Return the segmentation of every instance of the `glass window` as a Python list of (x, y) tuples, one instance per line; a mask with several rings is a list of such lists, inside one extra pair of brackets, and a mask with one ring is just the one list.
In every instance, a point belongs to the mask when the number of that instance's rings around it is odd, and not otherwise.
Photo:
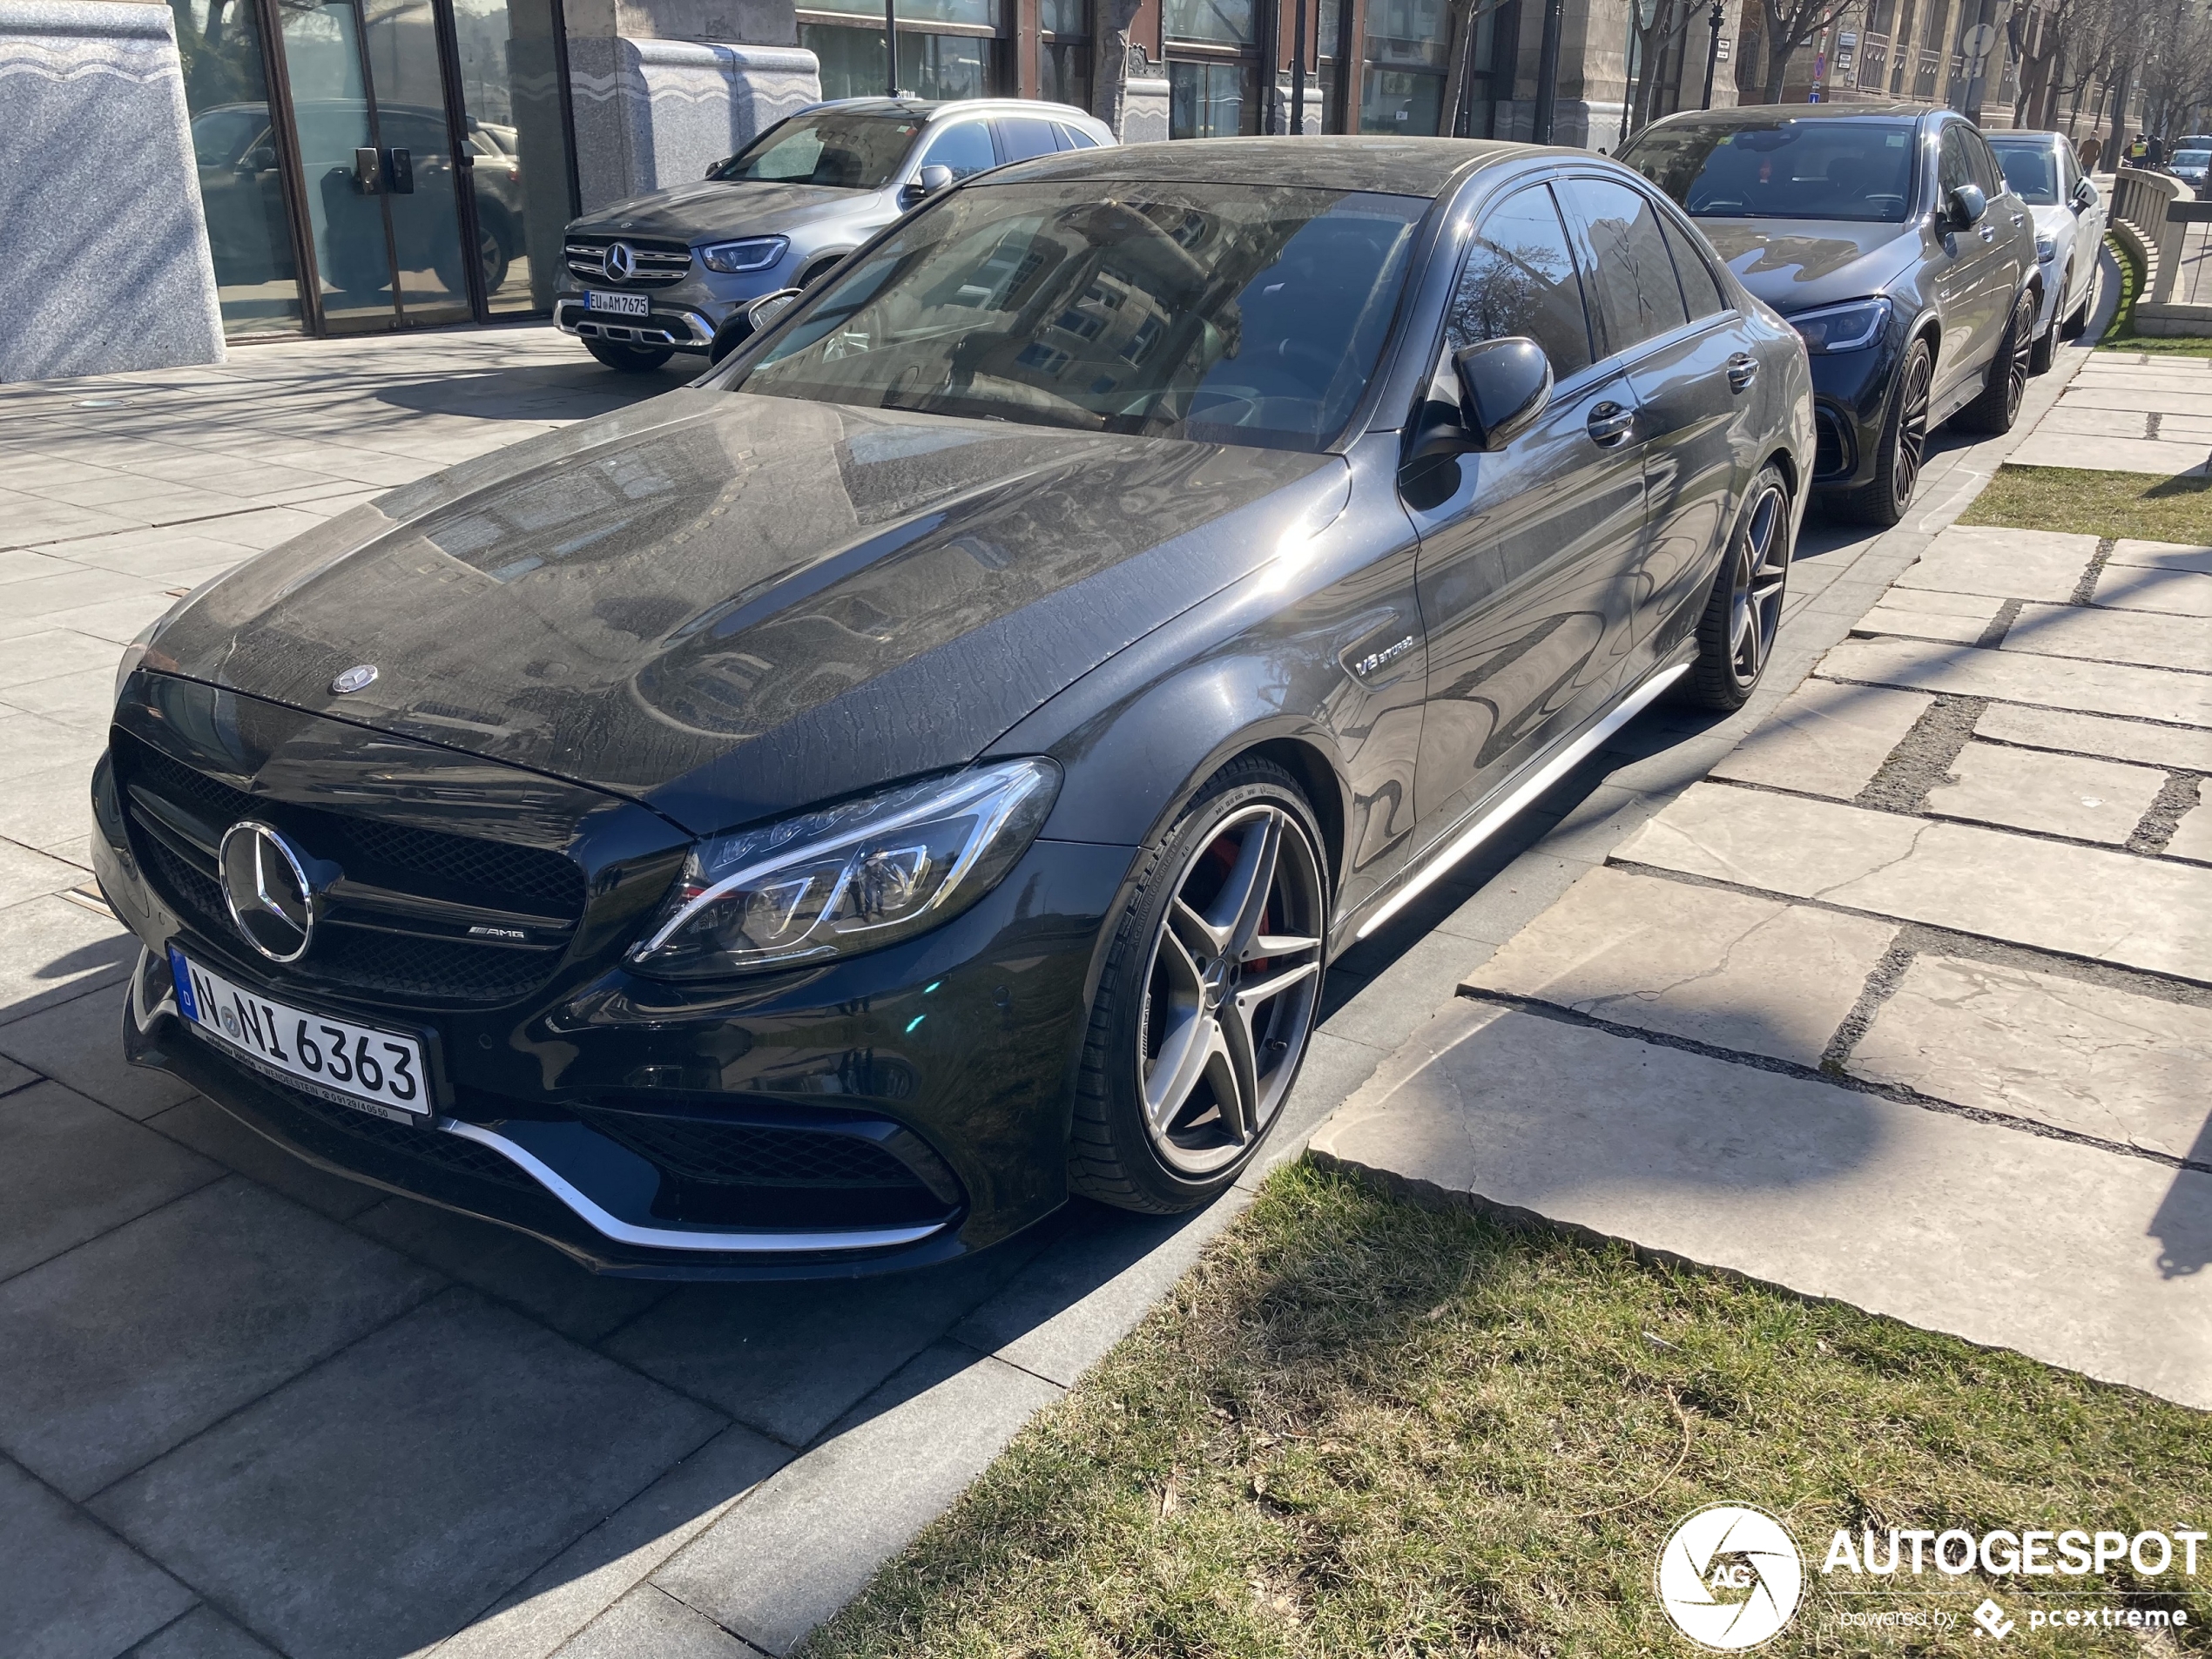
[(1967, 148), (1969, 164), (1976, 184), (1991, 198), (2000, 193), (2003, 188), (2001, 170), (1998, 167), (1987, 145), (1977, 131), (1966, 126), (1957, 127)]
[(1163, 28), (1167, 38), (1244, 46), (1255, 43), (1253, 0), (1163, 0)]
[(1645, 128), (1621, 149), (1618, 158), (1642, 172), (1693, 216), (1735, 218), (1794, 218), (1902, 222), (1912, 196), (1913, 124), (1907, 120), (1784, 118), (1770, 125), (1752, 126), (1694, 121)]
[(1097, 140), (1087, 131), (1070, 125), (1059, 125), (1056, 129), (1062, 142), (1061, 147), (1064, 150), (1082, 150), (1098, 147)]
[[(990, 91), (995, 41), (988, 38), (928, 34), (906, 26), (915, 20), (901, 0), (898, 83), (904, 92), (934, 102), (986, 97)], [(824, 99), (883, 96), (887, 89), (884, 30), (801, 23), (799, 44), (817, 55)], [(880, 18), (881, 7), (860, 7)]]
[(1548, 191), (1541, 185), (1514, 194), (1486, 215), (1464, 266), (1447, 314), (1447, 342), (1453, 350), (1484, 340), (1519, 335), (1534, 340), (1550, 358), (1554, 375), (1564, 380), (1593, 361), (1582, 290), (1566, 235)]
[(795, 117), (772, 127), (715, 171), (714, 178), (723, 181), (791, 182), (860, 190), (881, 189), (899, 169), (922, 124), (918, 119), (833, 112)]
[(1004, 117), (997, 121), (1001, 149), (1007, 162), (1013, 162), (1055, 152), (1059, 146), (1054, 124), (1042, 118), (1024, 117)]
[(924, 165), (936, 165), (949, 167), (957, 181), (998, 165), (987, 122), (965, 118), (932, 130), (919, 164)]
[(560, 278), (563, 231), (571, 212), (570, 155), (561, 103), (555, 42), (558, 26), (552, 0), (452, 0), (457, 51), (455, 66), (475, 160), (471, 173), (487, 297), (493, 314), (509, 314), (550, 309)]
[(1154, 184), (1130, 186), (1109, 203), (1089, 185), (1012, 183), (960, 192), (917, 214), (863, 264), (849, 264), (803, 307), (778, 343), (741, 382), (746, 392), (1117, 433), (1310, 450), (1324, 447), (1343, 426), (1369, 382), (1404, 282), (1412, 238), (1427, 199), (1290, 186)]
[[(997, 0), (898, 0), (898, 17), (902, 34), (909, 25), (945, 23), (989, 27), (997, 25)], [(805, 10), (838, 13), (850, 13), (875, 23), (876, 49), (880, 62), (882, 20), (885, 13), (882, 0), (806, 0)], [(880, 75), (874, 91), (879, 93), (884, 91)]]
[(1371, 0), (1366, 11), (1360, 124), (1362, 132), (1435, 136), (1441, 129), (1444, 78), (1451, 32), (1451, 13), (1443, 0)]
[(2060, 175), (2059, 149), (2047, 142), (2000, 142), (1992, 145), (2008, 184), (2025, 201), (2036, 206), (2053, 206), (2062, 200), (2065, 188)]
[(197, 170), (225, 333), (233, 335), (300, 327), (302, 310), (288, 208), (269, 117), (256, 0), (176, 0), (173, 8)]
[(1607, 355), (1621, 353), (1684, 324), (1689, 319), (1656, 205), (1635, 189), (1607, 180), (1582, 178), (1561, 180), (1554, 187), (1565, 218), (1576, 233), (1586, 255), (1585, 282), (1594, 299), (1593, 320)]
[(1174, 139), (1234, 136), (1256, 132), (1258, 101), (1254, 92), (1255, 70), (1246, 64), (1170, 61), (1168, 67), (1170, 89), (1170, 137)]
[(1676, 224), (1672, 219), (1662, 213), (1660, 220), (1679, 278), (1690, 319), (1696, 320), (1731, 308), (1695, 235)]
[(1976, 182), (1972, 155), (1968, 149), (1964, 129), (1956, 123), (1946, 125), (1941, 134), (1939, 150), (1939, 187), (1946, 198), (1952, 190)]
[[(1090, 106), (1090, 48), (1083, 42), (1051, 41), (1040, 44), (1041, 98), (1087, 111)], [(1089, 140), (1079, 140), (1075, 147), (1085, 147)]]

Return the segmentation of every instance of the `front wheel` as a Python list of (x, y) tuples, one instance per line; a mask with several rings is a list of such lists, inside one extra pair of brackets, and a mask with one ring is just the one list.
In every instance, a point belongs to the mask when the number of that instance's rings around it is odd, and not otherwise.
[(1143, 853), (1142, 872), (1120, 919), (1092, 1012), (1078, 1080), (1069, 1171), (1073, 1190), (1117, 1207), (1157, 1214), (1195, 1209), (1234, 1182), (1280, 1116), (1309, 1044), (1318, 1011), (1330, 899), (1318, 819), (1298, 783), (1278, 765), (1252, 757), (1231, 763), (1208, 780), (1171, 827)]
[(2033, 290), (2024, 289), (2017, 298), (1983, 392), (1954, 417), (1963, 429), (1989, 435), (2007, 433), (2015, 423), (2031, 373), (2037, 299)]
[(1898, 524), (1911, 503), (1922, 464), (1926, 440), (1933, 359), (1925, 340), (1915, 340), (1896, 379), (1879, 440), (1874, 477), (1865, 485), (1848, 494), (1843, 503), (1847, 513), (1863, 523), (1884, 528)]
[(1697, 627), (1698, 654), (1684, 680), (1684, 695), (1698, 706), (1726, 711), (1740, 708), (1750, 698), (1765, 671), (1779, 628), (1791, 554), (1791, 504), (1786, 481), (1779, 468), (1770, 463), (1758, 474)]
[(649, 373), (666, 363), (674, 354), (671, 347), (639, 347), (587, 336), (583, 342), (592, 356), (603, 364), (626, 373), (641, 374)]

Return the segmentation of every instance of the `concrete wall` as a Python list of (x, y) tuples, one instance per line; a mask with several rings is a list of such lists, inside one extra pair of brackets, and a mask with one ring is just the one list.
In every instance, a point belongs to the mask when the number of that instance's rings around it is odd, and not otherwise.
[(99, 0), (0, 0), (0, 225), (8, 256), (8, 324), (0, 329), (0, 382), (220, 361), (225, 353), (217, 293), (194, 168), (181, 68), (167, 7)]
[(701, 177), (709, 163), (733, 153), (765, 127), (821, 98), (819, 67), (813, 54), (794, 47), (745, 45), (650, 39), (571, 37), (570, 56), (579, 190), (587, 213), (615, 201)]

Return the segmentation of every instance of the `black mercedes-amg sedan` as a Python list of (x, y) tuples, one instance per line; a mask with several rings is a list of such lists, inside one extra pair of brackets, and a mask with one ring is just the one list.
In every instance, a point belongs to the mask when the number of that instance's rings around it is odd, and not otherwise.
[(1819, 435), (1813, 489), (1854, 518), (1885, 527), (1902, 519), (1918, 483), (1927, 434), (1949, 418), (1974, 431), (2002, 434), (2013, 425), (2030, 374), (2042, 297), (2035, 226), (1977, 128), (1953, 111), (1907, 104), (1756, 106), (1670, 116), (1637, 132), (1619, 154), (1684, 206), (1745, 286), (1797, 327), (1811, 354)]
[(1234, 1179), (1279, 1116), (1312, 1034), (1325, 969), (1664, 690), (1731, 708), (1757, 683), (1774, 641), (1815, 438), (1804, 351), (1656, 190), (1602, 158), (1501, 144), (1300, 138), (1188, 143), (1043, 158), (965, 183), (885, 231), (694, 386), (452, 468), (352, 510), (194, 592), (128, 651), (93, 795), (101, 886), (145, 947), (123, 1011), (129, 1055), (180, 1075), (262, 1134), (326, 1168), (534, 1233), (601, 1271), (671, 1278), (851, 1274), (945, 1260), (1007, 1237), (1080, 1193), (1145, 1211), (1190, 1208)]

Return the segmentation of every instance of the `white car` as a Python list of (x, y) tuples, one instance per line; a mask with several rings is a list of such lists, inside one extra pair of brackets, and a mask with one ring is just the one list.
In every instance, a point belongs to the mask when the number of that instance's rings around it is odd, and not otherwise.
[(2209, 170), (2212, 168), (2212, 150), (2198, 148), (2175, 150), (2168, 164), (2168, 170), (2187, 183), (2202, 196)]
[(2076, 337), (2086, 327), (2095, 296), (2099, 253), (2105, 232), (2107, 208), (2095, 185), (2081, 173), (2072, 145), (2062, 134), (2001, 130), (1985, 134), (2012, 188), (2030, 206), (2034, 220), (2042, 294), (2032, 361), (2034, 373), (2049, 368), (2060, 340)]

